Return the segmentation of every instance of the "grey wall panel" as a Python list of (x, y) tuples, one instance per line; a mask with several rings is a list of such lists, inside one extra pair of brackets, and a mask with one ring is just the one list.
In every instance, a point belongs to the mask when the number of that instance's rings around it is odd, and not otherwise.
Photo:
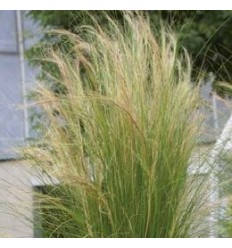
[(19, 60), (18, 56), (13, 56), (4, 55), (0, 54), (0, 158), (7, 156), (12, 145), (13, 146), (22, 142), (24, 135), (24, 123), (22, 105), (22, 92), (20, 82), (20, 73)]
[(4, 10), (0, 10), (0, 52), (15, 52), (18, 50), (17, 47), (17, 39), (16, 20), (15, 11), (11, 10), (8, 11)]

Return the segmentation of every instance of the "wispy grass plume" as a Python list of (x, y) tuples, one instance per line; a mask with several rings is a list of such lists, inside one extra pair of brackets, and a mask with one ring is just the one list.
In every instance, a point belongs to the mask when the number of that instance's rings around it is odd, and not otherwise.
[(199, 105), (198, 89), (191, 84), (191, 63), (188, 55), (184, 50), (180, 53), (175, 35), (165, 29), (159, 31), (155, 37), (150, 28), (148, 20), (142, 16), (125, 13), (123, 26), (110, 19), (108, 29), (103, 29), (96, 23), (95, 28), (87, 26), (80, 28), (80, 36), (63, 31), (57, 31), (57, 35), (65, 35), (72, 44), (72, 51), (67, 56), (58, 51), (51, 51), (49, 60), (59, 68), (60, 77), (55, 80), (64, 86), (64, 94), (58, 94), (43, 83), (37, 90), (37, 102), (46, 114), (48, 121), (45, 125), (45, 133), (40, 146), (25, 148), (25, 154), (48, 175), (54, 177), (60, 182), (58, 186), (46, 186), (46, 194), (41, 198), (43, 235), (50, 237), (192, 237), (203, 236), (200, 227), (202, 204), (202, 200), (205, 195), (202, 177), (189, 174), (189, 162), (196, 148), (199, 134), (199, 120), (197, 112)]

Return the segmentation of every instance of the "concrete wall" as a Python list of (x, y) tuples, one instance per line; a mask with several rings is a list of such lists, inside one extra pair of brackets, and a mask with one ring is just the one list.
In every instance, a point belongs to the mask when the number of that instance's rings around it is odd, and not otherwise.
[(33, 218), (33, 183), (32, 183), (34, 175), (33, 175), (31, 167), (26, 164), (25, 161), (9, 161), (5, 162), (0, 162), (0, 237), (33, 237), (33, 226), (32, 222)]

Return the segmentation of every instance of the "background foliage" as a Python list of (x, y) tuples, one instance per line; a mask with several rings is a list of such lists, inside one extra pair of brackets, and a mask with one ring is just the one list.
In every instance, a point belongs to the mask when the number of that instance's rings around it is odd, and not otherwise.
[[(167, 23), (179, 34), (180, 44), (187, 49), (194, 62), (194, 67), (196, 71), (203, 70), (207, 72), (213, 71), (217, 76), (217, 80), (222, 80), (231, 81), (231, 76), (230, 72), (232, 68), (231, 60), (232, 54), (232, 47), (231, 38), (232, 32), (231, 28), (232, 22), (232, 11), (208, 11), (201, 10), (203, 11), (143, 11), (144, 15), (149, 15), (152, 28), (154, 29), (160, 25), (160, 17), (163, 23)], [(37, 22), (45, 29), (56, 28), (68, 30), (75, 33), (78, 33), (78, 28), (82, 25), (94, 25), (93, 17), (103, 26), (109, 24), (106, 18), (106, 14), (110, 16), (113, 19), (123, 23), (123, 15), (122, 11), (84, 11), (76, 10), (62, 11), (45, 10), (41, 11), (29, 11), (28, 15), (32, 17)], [(65, 43), (51, 35), (52, 34), (45, 33), (37, 44), (28, 51), (28, 57), (32, 64), (37, 65), (41, 65), (45, 69), (51, 71), (51, 64), (37, 60), (33, 60), (34, 56), (41, 56), (41, 48), (43, 48), (43, 52), (46, 53), (47, 44), (52, 42), (54, 46), (62, 47), (64, 51), (67, 51), (69, 47), (65, 41)], [(45, 75), (39, 75), (43, 77)]]

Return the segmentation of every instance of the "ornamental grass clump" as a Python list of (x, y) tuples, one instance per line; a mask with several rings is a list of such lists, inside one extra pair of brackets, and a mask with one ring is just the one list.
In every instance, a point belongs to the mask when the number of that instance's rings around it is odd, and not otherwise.
[(203, 200), (206, 194), (203, 186), (204, 176), (190, 175), (189, 170), (190, 159), (197, 147), (200, 121), (198, 115), (199, 101), (198, 88), (191, 85), (191, 63), (186, 51), (179, 52), (176, 36), (163, 27), (154, 35), (146, 18), (139, 15), (125, 13), (124, 22), (120, 24), (108, 18), (109, 26), (103, 29), (96, 22), (95, 27), (84, 26), (79, 28), (79, 35), (63, 31), (56, 31), (56, 35), (64, 37), (70, 43), (70, 51), (67, 55), (58, 50), (50, 50), (49, 61), (58, 68), (59, 77), (51, 79), (64, 89), (62, 93), (54, 92), (45, 82), (36, 89), (37, 103), (46, 116), (44, 135), (37, 146), (33, 145), (25, 150), (25, 155), (48, 176), (55, 179), (58, 184), (43, 187), (43, 194), (37, 195), (40, 206), (38, 211), (41, 215), (40, 219), (43, 236), (50, 237), (199, 237), (204, 235), (200, 223), (205, 220), (202, 216), (204, 207)]

